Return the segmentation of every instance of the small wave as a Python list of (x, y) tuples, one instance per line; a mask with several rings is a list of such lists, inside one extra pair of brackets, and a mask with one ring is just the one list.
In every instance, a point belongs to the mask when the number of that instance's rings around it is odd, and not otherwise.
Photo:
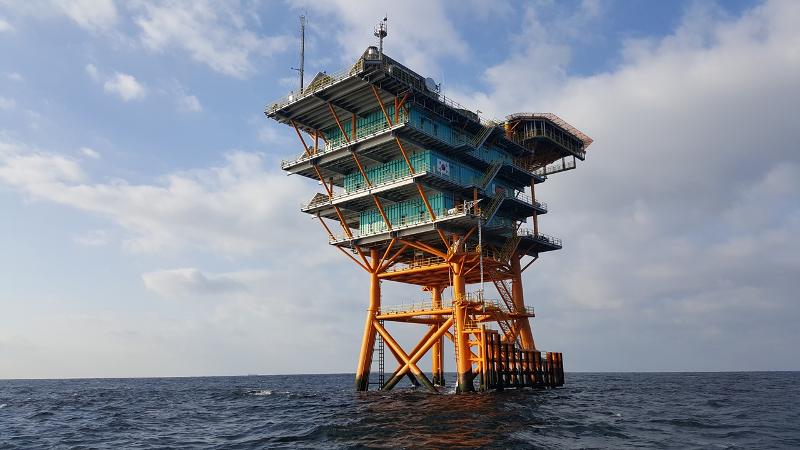
[(266, 396), (273, 395), (273, 391), (269, 390), (253, 390), (248, 392), (248, 394), (255, 396)]
[(7, 406), (7, 404), (5, 403), (1, 404), (0, 405), (0, 409), (1, 409)]

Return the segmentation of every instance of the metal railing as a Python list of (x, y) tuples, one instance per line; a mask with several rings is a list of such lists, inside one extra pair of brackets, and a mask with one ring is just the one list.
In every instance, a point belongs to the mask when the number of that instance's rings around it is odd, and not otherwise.
[(563, 147), (573, 152), (581, 158), (585, 158), (585, 151), (580, 146), (576, 146), (575, 144), (564, 139), (557, 133), (550, 129), (546, 129), (542, 130), (538, 129), (529, 129), (521, 132), (517, 137), (519, 139), (526, 139), (534, 137), (545, 137), (557, 143)]
[(562, 246), (562, 242), (560, 238), (555, 237), (541, 233), (536, 234), (533, 230), (525, 228), (520, 228), (517, 232), (519, 236), (524, 236), (531, 237), (537, 240), (561, 247)]
[[(530, 195), (527, 194), (522, 191), (517, 191), (513, 197), (523, 202), (531, 205), (543, 210), (547, 211), (547, 203), (539, 201), (533, 201)], [(507, 197), (510, 198), (510, 196)]]
[(534, 169), (532, 173), (542, 176), (546, 176), (550, 174), (576, 168), (576, 164), (574, 159), (559, 159), (559, 160), (543, 166)]
[(353, 196), (357, 196), (373, 189), (389, 185), (406, 181), (412, 179), (417, 176), (424, 175), (428, 172), (422, 171), (424, 172), (416, 172), (413, 174), (408, 173), (395, 178), (387, 178), (378, 182), (374, 182), (371, 178), (372, 185), (369, 186), (365, 185), (357, 189), (348, 191), (344, 191), (336, 193), (331, 197), (326, 197), (323, 199), (316, 198), (311, 200), (308, 204), (302, 205), (302, 209), (305, 210), (322, 205), (329, 205), (334, 201)]
[(432, 300), (425, 300), (408, 303), (403, 303), (386, 307), (382, 306), (379, 314), (389, 315), (390, 314), (400, 314), (412, 312), (418, 312), (429, 311), (439, 309), (452, 309), (452, 300), (448, 299), (442, 299), (441, 306), (434, 307)]
[(356, 129), (356, 139), (346, 141), (343, 137), (330, 140), (328, 144), (314, 153), (309, 154), (304, 152), (292, 160), (283, 160), (280, 166), (284, 169), (288, 167), (321, 155), (335, 151), (345, 147), (396, 129), (406, 125), (406, 118), (402, 116), (398, 123), (389, 125), (384, 121), (376, 122)]
[[(435, 221), (430, 219), (430, 215), (426, 213), (421, 215), (423, 218), (407, 221), (403, 221), (397, 224), (393, 223), (391, 231), (395, 231), (435, 222), (456, 217), (462, 217), (468, 214), (468, 210), (463, 203), (438, 214)], [(382, 234), (389, 232), (388, 228), (381, 228), (373, 231), (352, 233), (352, 239), (355, 239)], [(351, 238), (341, 235), (335, 235), (329, 239), (329, 243), (334, 244), (351, 240)]]
[(534, 307), (530, 306), (526, 306), (521, 309), (515, 307), (511, 308), (504, 303), (497, 300), (485, 300), (484, 302), (486, 307), (492, 307), (506, 313), (521, 313), (533, 315), (534, 313)]
[(583, 147), (584, 149), (590, 145), (593, 141), (592, 139), (553, 113), (515, 113), (506, 117), (507, 120), (526, 119), (545, 119), (550, 121), (562, 128), (565, 131), (574, 136), (583, 142)]
[[(453, 309), (453, 299), (446, 299), (442, 298), (440, 305), (434, 305), (433, 300), (424, 300), (409, 302), (404, 302), (399, 304), (387, 306), (382, 306), (378, 314), (383, 315), (404, 314), (417, 312), (424, 313), (430, 311), (449, 309)], [(475, 304), (479, 304), (488, 309), (492, 309), (507, 314), (523, 314), (534, 315), (534, 307), (530, 306), (526, 306), (522, 309), (516, 308), (510, 308), (500, 301), (493, 299), (484, 299), (480, 292), (466, 294), (463, 300)]]
[(394, 272), (403, 271), (416, 268), (425, 267), (442, 264), (446, 262), (443, 258), (437, 257), (429, 257), (427, 258), (416, 259), (408, 262), (399, 263), (392, 267), (386, 270), (386, 272)]
[(343, 80), (356, 75), (363, 69), (363, 59), (359, 58), (359, 60), (352, 66), (330, 74), (324, 73), (325, 77), (315, 83), (313, 79), (311, 84), (303, 89), (302, 93), (293, 91), (277, 100), (273, 102), (266, 110), (269, 111), (275, 111), (311, 95), (314, 93), (333, 85)]

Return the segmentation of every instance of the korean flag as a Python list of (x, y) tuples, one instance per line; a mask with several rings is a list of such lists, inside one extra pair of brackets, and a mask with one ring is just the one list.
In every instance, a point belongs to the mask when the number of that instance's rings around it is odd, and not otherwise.
[(449, 162), (444, 160), (439, 159), (437, 162), (437, 172), (442, 175), (447, 176), (451, 175), (450, 174), (450, 169)]

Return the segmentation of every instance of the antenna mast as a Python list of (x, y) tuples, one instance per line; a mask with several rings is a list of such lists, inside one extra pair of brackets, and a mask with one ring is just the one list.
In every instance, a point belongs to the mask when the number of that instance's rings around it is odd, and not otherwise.
[(375, 27), (374, 35), (379, 38), (379, 54), (382, 59), (383, 53), (383, 40), (388, 34), (388, 29), (387, 24), (388, 16), (385, 16), (382, 21), (381, 20), (376, 28)]
[(304, 43), (305, 31), (306, 17), (304, 13), (299, 16), (300, 24), (300, 66), (299, 71), (300, 85), (300, 89), (299, 91), (302, 95), (304, 87)]

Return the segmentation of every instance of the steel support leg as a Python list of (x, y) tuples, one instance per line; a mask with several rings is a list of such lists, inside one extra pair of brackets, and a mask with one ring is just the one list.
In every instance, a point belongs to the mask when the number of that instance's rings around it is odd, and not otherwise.
[[(443, 365), (443, 337), (440, 337), (432, 348), (432, 381), (434, 385), (444, 386), (445, 384)], [(432, 304), (435, 309), (441, 308), (442, 303), (441, 298), (441, 293), (442, 289), (438, 287), (431, 288), (432, 296)], [(438, 329), (442, 324), (438, 323), (430, 326)]]
[(453, 289), (455, 312), (455, 328), (457, 360), (458, 364), (457, 370), (458, 374), (457, 388), (457, 392), (470, 392), (474, 391), (472, 371), (471, 357), (469, 343), (469, 335), (465, 332), (466, 328), (467, 312), (465, 301), (465, 280), (463, 276), (463, 266), (462, 262), (453, 263)]
[[(374, 319), (380, 308), (380, 283), (376, 266), (371, 273), (370, 286), (370, 301), (366, 316), (361, 350), (356, 373), (355, 386), (357, 391), (364, 391), (368, 390), (369, 384), (369, 378), (372, 361), (373, 351), (376, 331), (373, 325)], [(373, 265), (378, 266), (379, 256), (375, 248), (370, 250), (370, 254)]]
[[(519, 311), (523, 311), (525, 307), (523, 291), (520, 260), (516, 255), (512, 255), (511, 259), (512, 279), (512, 298), (515, 308)], [(530, 323), (529, 318), (522, 318), (518, 320), (517, 332), (520, 338), (521, 344), (523, 350), (535, 350), (535, 344)]]

